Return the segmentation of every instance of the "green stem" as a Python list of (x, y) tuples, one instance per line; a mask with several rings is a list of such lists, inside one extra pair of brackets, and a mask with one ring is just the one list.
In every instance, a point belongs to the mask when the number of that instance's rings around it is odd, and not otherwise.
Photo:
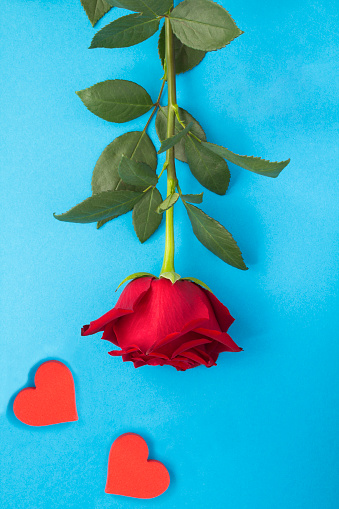
[[(168, 90), (167, 132), (167, 138), (174, 136), (175, 126), (176, 87), (176, 80), (174, 56), (173, 34), (169, 18), (165, 18), (165, 37), (166, 63)], [(174, 235), (174, 225), (173, 206), (166, 211), (166, 234), (164, 258), (161, 273), (168, 272), (175, 272), (174, 265), (174, 254), (175, 250)], [(174, 146), (166, 152), (167, 176), (167, 197), (175, 192), (177, 182), (175, 166)]]
[[(177, 120), (182, 127), (185, 128), (186, 126), (186, 125), (181, 119), (179, 113), (179, 109), (177, 104), (175, 107), (175, 113)], [(190, 136), (194, 138), (195, 138), (200, 144), (202, 140), (195, 135), (190, 130), (189, 135)], [(160, 105), (159, 107), (161, 108)]]

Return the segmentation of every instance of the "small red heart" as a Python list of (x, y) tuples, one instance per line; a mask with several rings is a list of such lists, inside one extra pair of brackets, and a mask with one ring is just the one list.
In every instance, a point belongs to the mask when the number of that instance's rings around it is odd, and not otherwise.
[(26, 424), (33, 426), (43, 426), (78, 420), (75, 398), (75, 391), (73, 377), (71, 371), (62, 363), (54, 360), (45, 362), (39, 366), (36, 372), (34, 380), (36, 387), (25, 388), (19, 392), (14, 401), (13, 408), (14, 413), (19, 420)]
[(106, 493), (144, 499), (154, 498), (162, 494), (168, 488), (170, 481), (170, 476), (165, 466), (159, 461), (147, 459), (149, 454), (148, 447), (145, 441), (140, 435), (130, 433), (119, 436), (112, 445), (109, 456), (107, 480), (105, 491)]

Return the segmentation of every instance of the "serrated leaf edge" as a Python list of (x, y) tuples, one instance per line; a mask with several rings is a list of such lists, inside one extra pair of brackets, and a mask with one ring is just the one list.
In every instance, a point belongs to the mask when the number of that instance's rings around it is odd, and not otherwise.
[[(199, 50), (202, 51), (209, 52), (213, 51), (217, 51), (224, 48), (232, 42), (238, 37), (244, 33), (237, 25), (235, 21), (230, 14), (222, 5), (218, 4), (216, 5), (219, 5), (227, 13), (233, 22), (237, 29), (239, 33), (233, 37), (230, 41), (223, 46), (220, 47), (213, 50)], [(174, 35), (185, 45), (194, 49), (198, 49), (191, 46), (189, 46), (181, 41), (181, 40), (173, 30)], [(174, 18), (170, 15), (175, 11), (175, 8), (169, 16), (171, 18), (179, 20), (177, 21), (183, 20), (183, 18)], [(180, 3), (176, 6), (177, 8), (180, 4)], [(212, 2), (215, 3), (217, 2)], [(193, 21), (195, 20), (190, 20)]]
[[(93, 28), (99, 20), (102, 19), (103, 16), (109, 12), (109, 10), (113, 8), (114, 7), (107, 2), (103, 2), (106, 3), (109, 7), (109, 9), (103, 13), (97, 20), (95, 14), (93, 18), (95, 20), (94, 23), (91, 19), (84, 5), (83, 0), (80, 0), (82, 6)], [(96, 4), (95, 13), (97, 10), (97, 6)]]
[[(275, 171), (273, 170), (267, 170), (267, 174), (261, 173), (261, 175), (266, 176), (273, 178), (277, 178), (283, 169), (289, 164), (291, 160), (290, 158), (286, 160), (282, 161), (272, 161), (262, 158), (258, 156), (250, 156), (238, 154), (223, 146), (214, 144), (210, 142), (205, 141), (201, 141), (202, 145), (206, 148), (213, 152), (213, 150), (208, 146), (215, 145), (223, 149), (227, 150), (236, 156), (243, 158), (247, 160), (256, 161), (260, 161), (264, 163), (273, 164), (284, 164), (284, 165), (279, 172), (278, 175), (274, 176), (268, 174), (269, 171)], [(253, 173), (257, 173), (258, 174), (255, 170), (251, 170), (242, 166), (219, 154), (216, 154), (225, 159), (233, 164)], [(266, 170), (259, 170), (263, 172)]]
[[(93, 45), (93, 43), (97, 38), (98, 34), (99, 34), (108, 27), (113, 24), (117, 21), (122, 19), (125, 18), (132, 17), (137, 18), (141, 16), (148, 17), (149, 19), (143, 23), (138, 25), (140, 27), (141, 25), (145, 25), (154, 21), (158, 21), (158, 25), (157, 28), (154, 33), (158, 32), (160, 20), (156, 17), (154, 17), (148, 16), (142, 13), (137, 13), (135, 12), (118, 18), (110, 23), (106, 25), (95, 34), (92, 39), (89, 49), (107, 48), (108, 49), (120, 48), (120, 46), (115, 47), (117, 46), (110, 47), (112, 46)], [(144, 40), (134, 44), (135, 45), (139, 44), (145, 40), (146, 40), (152, 36), (150, 36), (145, 39)], [(136, 27), (132, 26), (125, 30), (132, 30)], [(127, 46), (122, 46), (123, 48)]]
[[(133, 224), (134, 230), (141, 244), (142, 244), (147, 241), (150, 237), (159, 227), (161, 223), (162, 219), (161, 217), (161, 220), (155, 231), (148, 237), (144, 240), (141, 239), (135, 227), (135, 222), (133, 217)], [(151, 193), (153, 194), (156, 190), (160, 195), (162, 200), (162, 197), (160, 191), (155, 187), (153, 185), (152, 188), (143, 193), (143, 195), (139, 201), (136, 203), (138, 203), (146, 196)], [(150, 208), (148, 208), (148, 216), (150, 213)], [(150, 202), (151, 204), (152, 196), (151, 198)], [(133, 208), (133, 213), (134, 211), (134, 206)]]
[[(200, 209), (194, 205), (190, 204), (188, 204), (184, 202), (185, 206), (188, 211), (189, 207), (194, 207), (192, 208), (197, 209), (209, 218), (213, 220), (218, 226), (219, 227), (225, 230), (231, 237), (239, 250), (243, 264), (244, 264), (244, 268), (238, 267), (239, 266), (228, 264), (230, 265), (241, 270), (248, 270), (248, 268), (244, 262), (242, 253), (236, 241), (233, 237), (231, 233), (218, 221), (210, 216)], [(206, 228), (205, 229), (210, 236), (212, 235), (206, 229)], [(197, 238), (199, 242), (201, 241)], [(217, 254), (216, 256), (219, 258)]]
[[(104, 191), (100, 193), (93, 194), (89, 197), (72, 207), (65, 212), (61, 214), (59, 214), (53, 213), (54, 218), (60, 221), (64, 221), (63, 220), (58, 218), (65, 215), (69, 212), (80, 205), (96, 196), (101, 195), (102, 195), (114, 192), (118, 193), (121, 192), (127, 192), (125, 191), (107, 190), (109, 191)], [(140, 193), (135, 191), (127, 191), (136, 195), (138, 195), (139, 193), (139, 200), (143, 197), (143, 193), (141, 191)], [(114, 218), (122, 215), (124, 215), (124, 213), (114, 216)], [(130, 201), (131, 203), (135, 200), (131, 199)], [(97, 222), (97, 220), (95, 220), (91, 222)], [(73, 221), (68, 221), (71, 222)]]

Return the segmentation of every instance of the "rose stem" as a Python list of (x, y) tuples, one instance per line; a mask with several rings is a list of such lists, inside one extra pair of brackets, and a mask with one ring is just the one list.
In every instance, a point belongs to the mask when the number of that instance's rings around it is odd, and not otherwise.
[[(176, 81), (174, 55), (173, 34), (169, 18), (165, 17), (165, 48), (168, 90), (167, 132), (167, 138), (174, 136), (175, 120), (176, 94)], [(174, 223), (173, 206), (166, 211), (166, 233), (164, 259), (161, 273), (168, 272), (175, 272), (174, 265), (174, 254), (175, 250), (174, 235)], [(167, 179), (167, 197), (175, 192), (177, 182), (175, 166), (174, 146), (166, 151)]]

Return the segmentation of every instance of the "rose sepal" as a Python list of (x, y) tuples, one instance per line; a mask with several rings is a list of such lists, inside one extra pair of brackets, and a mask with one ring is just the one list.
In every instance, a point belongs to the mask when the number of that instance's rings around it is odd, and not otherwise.
[(184, 278), (180, 278), (180, 280), (185, 280), (193, 282), (201, 286), (210, 292), (213, 293), (212, 291), (205, 283), (198, 279), (193, 277), (182, 277)]
[(137, 272), (139, 273), (134, 273), (130, 275), (123, 279), (123, 280), (118, 286), (115, 291), (117, 291), (122, 285), (128, 281), (136, 279), (143, 277), (150, 277), (158, 279), (157, 276), (153, 275), (154, 274), (143, 272)]
[(182, 279), (180, 275), (173, 271), (168, 271), (166, 272), (162, 272), (159, 277), (160, 278), (164, 278), (170, 280), (172, 283), (173, 284), (177, 281), (181, 279)]

